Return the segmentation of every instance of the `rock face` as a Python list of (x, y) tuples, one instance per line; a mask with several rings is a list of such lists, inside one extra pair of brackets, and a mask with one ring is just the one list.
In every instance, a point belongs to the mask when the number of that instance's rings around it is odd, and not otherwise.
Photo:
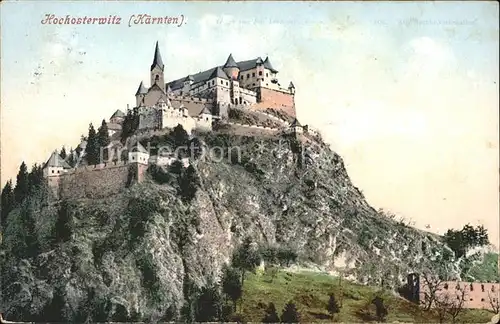
[[(348, 277), (361, 282), (395, 287), (401, 284), (408, 273), (427, 267), (456, 271), (453, 254), (435, 235), (420, 231), (381, 215), (367, 204), (362, 194), (350, 181), (341, 157), (320, 142), (302, 143), (294, 139), (243, 137), (221, 134), (199, 135), (205, 146), (205, 155), (192, 160), (191, 177), (182, 177), (171, 170), (159, 184), (157, 175), (106, 198), (70, 200), (55, 203), (34, 197), (10, 214), (3, 242), (2, 280), (3, 296), (0, 307), (8, 319), (23, 320), (49, 319), (54, 310), (63, 309), (61, 316), (67, 321), (104, 320), (168, 320), (181, 318), (186, 292), (190, 285), (203, 286), (209, 281), (218, 278), (222, 264), (229, 262), (233, 249), (248, 235), (257, 243), (276, 243), (296, 249), (302, 264), (314, 264), (329, 269), (344, 265)], [(31, 213), (38, 242), (36, 253), (23, 253), (21, 220)], [(69, 221), (65, 228), (71, 233), (65, 240), (54, 239), (54, 230), (61, 227), (56, 221), (65, 212)], [(193, 196), (182, 195), (186, 187), (196, 189)]]

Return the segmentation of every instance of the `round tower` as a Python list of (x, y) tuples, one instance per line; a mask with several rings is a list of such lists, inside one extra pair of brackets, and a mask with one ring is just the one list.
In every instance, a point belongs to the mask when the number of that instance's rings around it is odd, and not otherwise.
[(232, 56), (232, 54), (230, 54), (226, 61), (226, 62), (223, 67), (223, 71), (229, 76), (231, 80), (238, 80), (239, 68), (237, 64)]

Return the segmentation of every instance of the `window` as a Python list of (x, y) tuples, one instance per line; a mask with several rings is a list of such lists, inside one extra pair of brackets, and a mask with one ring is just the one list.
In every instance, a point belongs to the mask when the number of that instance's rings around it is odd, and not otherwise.
[(484, 302), (484, 298), (481, 298), (481, 302)]
[(481, 284), (481, 289), (483, 293), (485, 290), (484, 284)]
[(444, 289), (448, 290), (446, 289), (448, 289), (448, 285), (446, 282), (444, 285)]
[(255, 77), (255, 73), (252, 73), (252, 77)]
[(255, 86), (255, 83), (252, 83), (252, 86)]
[(263, 75), (262, 71), (259, 71), (259, 76), (262, 76)]
[(248, 72), (247, 77), (248, 80), (250, 78), (250, 74)]
[(243, 80), (244, 78), (244, 76), (242, 74), (240, 77), (240, 80)]
[(470, 287), (470, 291), (471, 291), (475, 290), (473, 289), (473, 285), (471, 282)]
[(223, 80), (221, 80), (221, 85), (223, 85)]
[(268, 77), (268, 73), (266, 73), (266, 77)]
[(226, 86), (228, 86), (228, 81), (226, 81)]
[(136, 157), (132, 156), (132, 160), (135, 160), (135, 158)]
[(54, 170), (52, 170), (52, 173), (54, 173)]

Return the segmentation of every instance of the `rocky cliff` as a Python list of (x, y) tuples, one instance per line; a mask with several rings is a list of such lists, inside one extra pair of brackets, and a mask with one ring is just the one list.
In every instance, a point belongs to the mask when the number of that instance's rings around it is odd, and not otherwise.
[[(367, 204), (361, 192), (351, 183), (341, 157), (322, 142), (297, 140), (292, 138), (238, 137), (232, 134), (198, 134), (207, 154), (192, 160), (189, 170), (158, 171), (149, 175), (146, 181), (123, 189), (120, 193), (100, 199), (52, 201), (48, 198), (32, 197), (11, 213), (3, 242), (2, 280), (3, 296), (1, 308), (8, 318), (20, 320), (36, 319), (56, 308), (63, 309), (66, 320), (83, 320), (91, 318), (162, 320), (180, 319), (186, 290), (190, 284), (201, 286), (218, 277), (222, 265), (228, 261), (235, 247), (247, 236), (259, 243), (275, 243), (295, 249), (302, 265), (314, 264), (332, 270), (341, 265), (347, 277), (356, 281), (395, 287), (401, 284), (408, 273), (430, 267), (451, 272), (460, 270), (455, 266), (453, 252), (441, 243), (438, 236), (409, 227), (379, 213)], [(38, 244), (30, 250), (24, 240), (22, 223), (28, 215), (34, 220), (33, 228)], [(68, 221), (63, 227), (70, 234), (66, 237), (54, 239), (56, 230), (61, 237), (61, 212)]]

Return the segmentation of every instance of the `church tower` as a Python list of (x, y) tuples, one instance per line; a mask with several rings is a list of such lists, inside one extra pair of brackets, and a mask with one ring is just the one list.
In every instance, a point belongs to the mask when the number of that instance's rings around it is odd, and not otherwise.
[(161, 89), (165, 92), (164, 70), (164, 65), (160, 53), (158, 41), (157, 40), (154, 56), (153, 62), (151, 66), (150, 72), (151, 80), (151, 87), (152, 87), (156, 84)]

